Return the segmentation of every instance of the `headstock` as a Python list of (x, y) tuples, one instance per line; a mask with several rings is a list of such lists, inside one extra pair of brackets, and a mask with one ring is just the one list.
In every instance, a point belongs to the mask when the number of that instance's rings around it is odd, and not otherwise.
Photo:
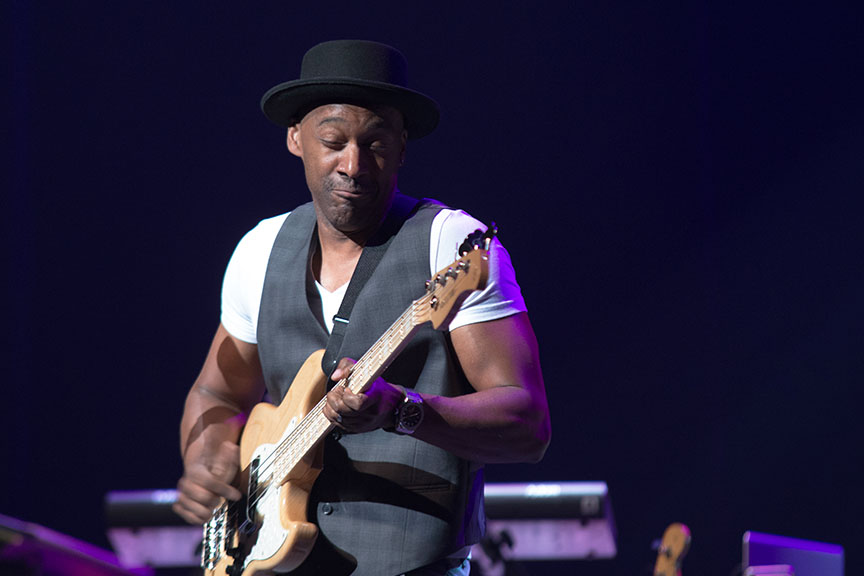
[(490, 245), (492, 240), (497, 234), (498, 230), (495, 223), (491, 222), (489, 226), (485, 232), (479, 229), (468, 235), (459, 248), (458, 252), (460, 256), (464, 256), (476, 249), (482, 248), (484, 250), (488, 251)]
[(686, 525), (679, 523), (673, 523), (667, 527), (663, 535), (658, 551), (653, 576), (680, 576), (682, 561), (688, 550), (691, 542), (691, 534), (689, 529)]
[(459, 248), (460, 258), (447, 267), (442, 269), (426, 283), (427, 294), (414, 303), (419, 304), (420, 322), (431, 321), (435, 329), (445, 328), (464, 300), (472, 291), (484, 289), (488, 276), (488, 250), (492, 240), (497, 233), (497, 228), (493, 222), (486, 231), (478, 230), (468, 236)]

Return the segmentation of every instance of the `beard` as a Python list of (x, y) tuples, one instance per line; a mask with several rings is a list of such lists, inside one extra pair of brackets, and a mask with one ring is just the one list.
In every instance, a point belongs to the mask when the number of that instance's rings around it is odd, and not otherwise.
[(351, 234), (377, 228), (389, 208), (390, 202), (395, 191), (395, 183), (386, 194), (375, 180), (343, 178), (337, 175), (324, 179), (320, 188), (321, 192), (313, 195), (319, 215), (333, 228), (345, 234)]

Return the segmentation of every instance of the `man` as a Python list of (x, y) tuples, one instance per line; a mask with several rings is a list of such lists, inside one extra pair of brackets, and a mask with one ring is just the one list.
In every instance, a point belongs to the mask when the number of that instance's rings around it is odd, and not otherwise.
[[(221, 499), (238, 500), (239, 440), (247, 415), (267, 390), (276, 405), (283, 399), (305, 357), (327, 345), (334, 319), (364, 252), (379, 251), (377, 263), (354, 301), (331, 378), (335, 383), (349, 374), (353, 364), (423, 290), (423, 281), (456, 258), (455, 249), (465, 234), (480, 226), (476, 219), (433, 202), (419, 202), (397, 192), (397, 173), (405, 158), (407, 141), (428, 134), (438, 125), (438, 106), (426, 96), (407, 87), (404, 57), (390, 46), (364, 41), (333, 41), (314, 46), (303, 58), (300, 79), (275, 86), (262, 98), (262, 111), (274, 123), (286, 127), (288, 151), (302, 160), (312, 202), (279, 217), (264, 220), (240, 242), (226, 271), (221, 321), (201, 372), (188, 395), (181, 427), (181, 446), (185, 468), (175, 509), (189, 523), (206, 522)], [(469, 296), (445, 333), (425, 326), (387, 370), (365, 393), (355, 394), (338, 385), (328, 391), (322, 414), (337, 427), (326, 439), (321, 470), (309, 499), (308, 516), (320, 529), (314, 548), (296, 573), (349, 574), (466, 574), (469, 548), (483, 536), (482, 464), (496, 462), (538, 462), (550, 441), (549, 416), (535, 338), (506, 252), (496, 240), (490, 250), (490, 278), (486, 288)]]

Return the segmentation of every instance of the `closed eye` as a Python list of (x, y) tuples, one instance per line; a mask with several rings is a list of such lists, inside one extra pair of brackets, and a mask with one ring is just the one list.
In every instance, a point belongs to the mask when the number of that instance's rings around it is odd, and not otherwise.
[(335, 150), (341, 149), (345, 146), (344, 142), (336, 140), (330, 140), (323, 138), (319, 138), (319, 141), (326, 147)]

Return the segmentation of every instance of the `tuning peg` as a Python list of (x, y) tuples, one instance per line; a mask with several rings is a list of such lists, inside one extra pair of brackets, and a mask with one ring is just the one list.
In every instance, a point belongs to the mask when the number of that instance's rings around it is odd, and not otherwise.
[(496, 235), (497, 237), (498, 229), (496, 223), (492, 221), (483, 236), (484, 241), (484, 249), (488, 250), (492, 240)]
[(488, 250), (491, 241), (498, 233), (497, 225), (492, 221), (485, 232), (480, 229), (475, 230), (473, 233), (469, 235), (459, 248), (459, 254), (464, 256), (472, 251), (481, 247)]

